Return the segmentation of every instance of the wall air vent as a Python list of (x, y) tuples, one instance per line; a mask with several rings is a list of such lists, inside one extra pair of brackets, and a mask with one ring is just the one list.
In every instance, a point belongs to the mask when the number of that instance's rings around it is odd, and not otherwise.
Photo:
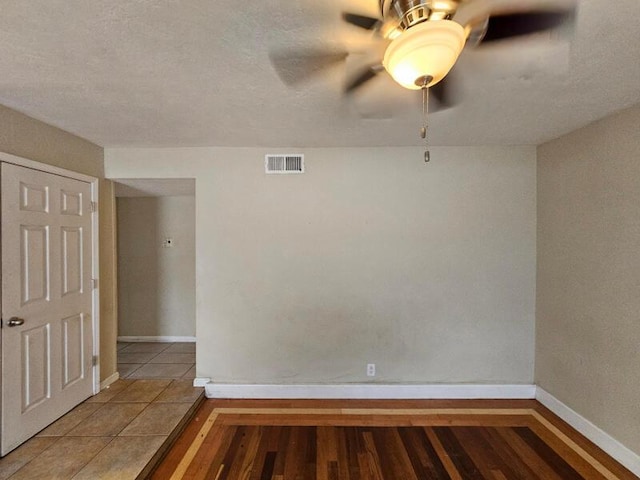
[(275, 155), (269, 154), (265, 156), (265, 172), (268, 174), (295, 174), (304, 173), (304, 155), (300, 154), (291, 154)]

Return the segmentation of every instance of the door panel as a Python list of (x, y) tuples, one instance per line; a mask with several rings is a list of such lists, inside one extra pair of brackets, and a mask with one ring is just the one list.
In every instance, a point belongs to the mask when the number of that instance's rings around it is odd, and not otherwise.
[(75, 382), (85, 377), (84, 366), (83, 362), (84, 354), (83, 349), (84, 343), (83, 339), (84, 335), (84, 315), (80, 314), (62, 320), (62, 347), (63, 389)]
[(82, 192), (70, 192), (62, 190), (61, 193), (61, 213), (64, 215), (69, 215), (82, 216)]
[(21, 364), (23, 387), (22, 414), (37, 406), (50, 397), (51, 389), (51, 359), (50, 324), (47, 324), (22, 332), (22, 357)]
[(62, 227), (62, 296), (75, 293), (82, 294), (83, 278), (83, 270), (82, 243), (83, 231), (82, 227)]
[(49, 211), (49, 190), (47, 186), (43, 185), (30, 185), (20, 182), (20, 209), (24, 211), (43, 212), (45, 213)]
[(35, 225), (21, 225), (21, 247), (20, 256), (22, 260), (21, 264), (22, 294), (22, 305), (49, 300), (50, 273), (49, 264), (49, 227), (45, 225), (41, 226)]
[[(92, 249), (91, 184), (10, 164), (2, 163), (2, 232), (2, 354), (0, 451), (4, 455), (93, 394), (93, 333), (91, 276), (92, 270)], [(16, 323), (9, 325), (10, 318), (22, 319)]]

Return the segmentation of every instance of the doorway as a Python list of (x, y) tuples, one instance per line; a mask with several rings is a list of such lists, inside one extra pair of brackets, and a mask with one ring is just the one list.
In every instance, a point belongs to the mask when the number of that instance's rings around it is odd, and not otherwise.
[(195, 379), (195, 179), (127, 179), (114, 181), (115, 187), (118, 235), (118, 370), (121, 379)]

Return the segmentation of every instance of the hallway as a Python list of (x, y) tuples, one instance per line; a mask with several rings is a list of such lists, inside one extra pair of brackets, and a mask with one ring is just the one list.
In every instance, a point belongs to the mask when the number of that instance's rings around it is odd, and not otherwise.
[(195, 376), (195, 343), (133, 343), (117, 342), (118, 370), (121, 379), (188, 379), (193, 380)]

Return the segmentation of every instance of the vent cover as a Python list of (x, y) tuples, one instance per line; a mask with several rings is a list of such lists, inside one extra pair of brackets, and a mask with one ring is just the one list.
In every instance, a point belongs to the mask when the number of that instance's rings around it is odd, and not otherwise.
[(300, 154), (289, 154), (277, 155), (269, 154), (265, 156), (265, 172), (268, 174), (295, 174), (304, 173), (304, 155)]

